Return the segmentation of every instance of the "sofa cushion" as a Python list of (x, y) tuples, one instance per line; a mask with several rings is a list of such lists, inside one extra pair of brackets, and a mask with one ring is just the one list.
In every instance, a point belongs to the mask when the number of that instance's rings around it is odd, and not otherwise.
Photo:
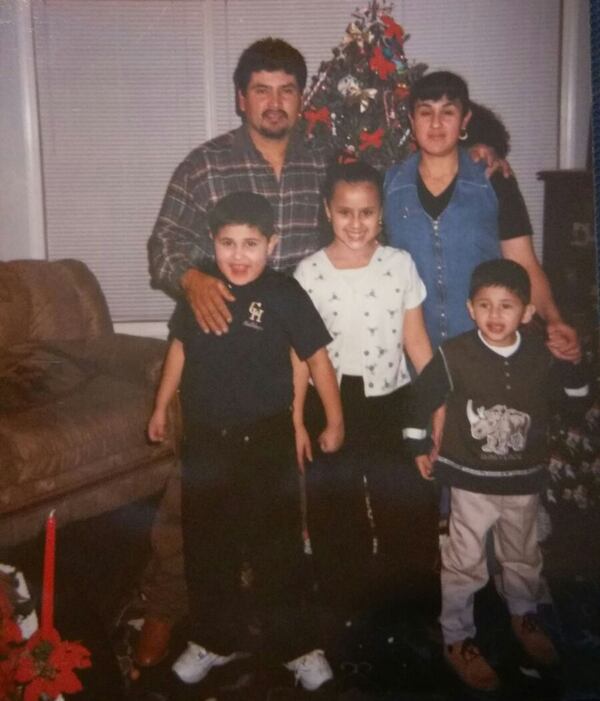
[(25, 343), (6, 349), (0, 349), (0, 413), (11, 411), (23, 411), (33, 406), (46, 404), (75, 391), (85, 382), (97, 374), (93, 363), (77, 357), (49, 344)]
[(80, 384), (77, 392), (66, 393), (41, 406), (34, 406), (23, 412), (8, 412), (0, 416), (0, 512), (15, 510), (22, 506), (79, 489), (82, 485), (108, 481), (117, 474), (138, 469), (149, 462), (169, 455), (174, 450), (171, 442), (151, 446), (146, 440), (145, 425), (152, 408), (153, 393), (151, 388), (99, 373)]

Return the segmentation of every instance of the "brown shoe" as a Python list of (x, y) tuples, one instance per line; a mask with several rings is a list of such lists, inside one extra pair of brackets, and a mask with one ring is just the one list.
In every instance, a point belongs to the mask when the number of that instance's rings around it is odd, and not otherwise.
[(495, 671), (484, 658), (472, 639), (468, 638), (459, 642), (445, 646), (444, 657), (464, 683), (471, 688), (482, 691), (491, 691), (497, 688), (499, 684), (499, 679)]
[(559, 655), (553, 643), (546, 633), (540, 627), (536, 614), (532, 613), (528, 613), (523, 616), (519, 616), (515, 615), (511, 616), (511, 621), (513, 630), (520, 643), (527, 654), (535, 663), (544, 666), (551, 666), (555, 664), (559, 661)]
[(169, 621), (148, 616), (145, 619), (133, 652), (134, 663), (141, 667), (150, 667), (156, 665), (167, 656), (173, 623)]

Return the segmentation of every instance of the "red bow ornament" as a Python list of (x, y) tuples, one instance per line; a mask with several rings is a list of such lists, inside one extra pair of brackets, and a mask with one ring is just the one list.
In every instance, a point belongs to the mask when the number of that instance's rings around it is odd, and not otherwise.
[(331, 116), (328, 107), (325, 106), (317, 110), (313, 108), (307, 110), (302, 114), (308, 125), (307, 134), (311, 135), (314, 129), (318, 123), (324, 123), (330, 130), (331, 126)]
[(378, 45), (374, 51), (369, 63), (370, 68), (383, 80), (385, 80), (396, 71), (396, 66), (393, 62), (386, 59)]
[(360, 137), (359, 150), (363, 151), (369, 148), (381, 148), (384, 134), (385, 133), (383, 128), (380, 128), (373, 132), (368, 132), (364, 131), (360, 133)]
[(381, 17), (385, 26), (384, 35), (386, 37), (396, 39), (397, 43), (401, 43), (404, 37), (404, 32), (403, 28), (394, 21), (391, 17), (385, 15)]

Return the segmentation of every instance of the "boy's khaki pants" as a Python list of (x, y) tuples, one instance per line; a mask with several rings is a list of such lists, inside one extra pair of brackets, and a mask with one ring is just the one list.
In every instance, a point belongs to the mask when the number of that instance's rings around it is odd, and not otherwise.
[(492, 529), (495, 555), (503, 570), (495, 579), (497, 590), (505, 600), (511, 615), (522, 615), (535, 611), (546, 586), (541, 576), (542, 557), (537, 538), (537, 516), (539, 495), (489, 495), (471, 492), (453, 487), (451, 491), (451, 508), (448, 537), (442, 545), (441, 551), (442, 569), (441, 573), (442, 609), (440, 619), (445, 645), (475, 637), (473, 606), (475, 593), (487, 583), (489, 576), (486, 558), (486, 534)]

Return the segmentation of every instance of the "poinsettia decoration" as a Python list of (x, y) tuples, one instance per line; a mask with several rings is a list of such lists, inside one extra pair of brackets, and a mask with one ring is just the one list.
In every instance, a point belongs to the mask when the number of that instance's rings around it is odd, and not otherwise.
[(0, 701), (52, 701), (62, 698), (62, 694), (76, 693), (83, 688), (74, 670), (87, 668), (91, 666), (89, 650), (79, 643), (62, 640), (58, 632), (53, 628), (47, 631), (38, 630), (26, 640), (18, 622), (12, 587), (7, 586), (7, 579), (3, 577), (0, 581)]
[(330, 148), (332, 144), (339, 160), (361, 158), (382, 169), (404, 158), (412, 151), (408, 113), (408, 100), (411, 84), (427, 70), (424, 64), (409, 64), (404, 51), (404, 44), (409, 37), (401, 26), (395, 22), (391, 14), (392, 7), (377, 0), (371, 0), (366, 8), (356, 10), (341, 42), (332, 52), (333, 56), (329, 61), (323, 62), (305, 94), (303, 105), (305, 129), (309, 142)]

